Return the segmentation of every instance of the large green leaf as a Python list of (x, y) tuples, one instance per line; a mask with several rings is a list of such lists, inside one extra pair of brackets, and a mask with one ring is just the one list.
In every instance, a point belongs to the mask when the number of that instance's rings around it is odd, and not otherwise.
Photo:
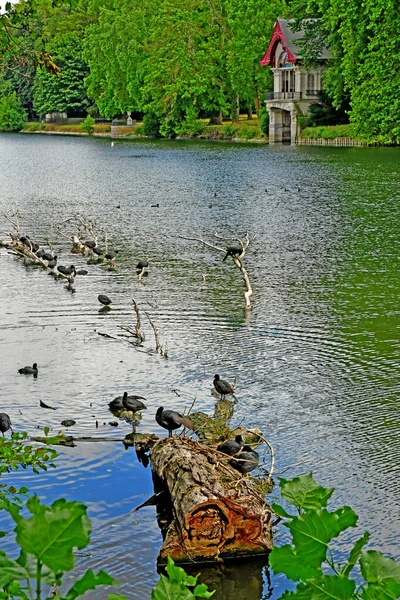
[(317, 484), (313, 478), (311, 473), (307, 475), (303, 475), (290, 481), (283, 478), (279, 478), (279, 482), (282, 497), (291, 504), (302, 509), (319, 509), (327, 506), (328, 501), (334, 490), (334, 488), (325, 488)]
[(362, 549), (369, 539), (370, 535), (368, 532), (365, 532), (363, 536), (355, 543), (349, 557), (349, 559), (342, 571), (342, 576), (348, 576), (358, 560), (361, 553)]
[(28, 501), (27, 506), (33, 516), (24, 520), (17, 512), (11, 513), (17, 524), (15, 529), (17, 541), (24, 553), (33, 555), (55, 572), (71, 570), (75, 563), (74, 548), (84, 548), (90, 541), (91, 524), (86, 514), (86, 506), (79, 502), (70, 502), (63, 499), (56, 500), (51, 507), (41, 505), (37, 497), (33, 497)]
[(153, 589), (151, 596), (151, 600), (194, 600), (194, 595), (190, 592), (188, 588), (184, 587), (182, 588), (180, 584), (171, 581), (161, 573), (159, 581)]
[(321, 563), (325, 560), (327, 548), (330, 541), (337, 536), (349, 526), (355, 526), (358, 517), (350, 507), (343, 507), (334, 512), (330, 512), (324, 509), (315, 511), (311, 510), (306, 513), (292, 519), (293, 520), (285, 525), (290, 529), (296, 549), (296, 554), (302, 559), (303, 563), (317, 569), (321, 566)]
[(269, 556), (269, 563), (275, 574), (276, 573), (283, 573), (290, 579), (294, 581), (305, 581), (323, 574), (320, 570), (312, 568), (308, 564), (304, 564), (301, 558), (296, 553), (294, 548), (288, 544), (280, 547), (274, 547)]
[[(362, 575), (369, 585), (363, 592), (363, 598), (369, 599), (375, 598), (383, 598), (386, 600), (392, 599), (397, 600), (400, 596), (400, 564), (393, 559), (384, 557), (380, 552), (374, 551), (369, 551), (361, 554), (360, 564)], [(375, 592), (375, 596), (371, 595)]]
[(311, 600), (349, 600), (355, 597), (353, 595), (355, 588), (355, 582), (346, 577), (338, 576), (330, 576), (326, 575), (307, 582), (312, 589), (312, 593)]
[(102, 569), (97, 575), (90, 569), (86, 571), (86, 572), (72, 587), (63, 598), (63, 600), (74, 600), (78, 597), (84, 594), (88, 590), (96, 589), (95, 588), (100, 585), (117, 585), (117, 581), (111, 577), (105, 572)]
[(18, 580), (16, 581), (28, 579), (29, 575), (25, 569), (15, 560), (8, 558), (6, 554), (1, 550), (0, 557), (0, 588), (3, 588), (7, 586), (13, 581)]

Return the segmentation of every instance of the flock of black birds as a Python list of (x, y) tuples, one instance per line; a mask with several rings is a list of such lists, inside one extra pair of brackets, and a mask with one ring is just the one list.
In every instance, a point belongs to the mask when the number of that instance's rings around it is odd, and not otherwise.
[[(243, 474), (249, 473), (257, 467), (259, 462), (259, 456), (257, 452), (248, 445), (244, 444), (243, 436), (237, 435), (234, 440), (229, 440), (221, 444), (217, 447), (217, 451), (232, 457), (230, 461), (231, 466)], [(183, 426), (188, 429), (194, 431), (194, 426), (193, 421), (187, 416), (173, 410), (165, 409), (162, 406), (157, 409), (155, 417), (156, 423), (168, 431), (168, 436), (172, 438), (172, 432), (177, 429)], [(145, 404), (146, 398), (136, 395), (128, 395), (127, 391), (121, 396), (117, 397), (109, 403), (109, 407), (112, 412), (126, 410), (135, 413), (148, 408)], [(228, 395), (233, 395), (234, 390), (230, 384), (222, 379), (216, 374), (213, 381), (214, 387), (217, 392), (222, 398)], [(5, 413), (0, 413), (0, 430), (3, 436), (5, 432), (12, 429), (10, 417)], [(18, 373), (37, 377), (38, 373), (38, 367), (36, 362), (31, 366), (26, 366), (18, 369)]]
[[(88, 274), (88, 270), (83, 268), (77, 270), (73, 263), (69, 266), (59, 265), (57, 255), (50, 252), (40, 247), (38, 243), (33, 242), (29, 235), (13, 235), (13, 245), (18, 251), (27, 254), (23, 251), (27, 250), (28, 258), (32, 259), (34, 254), (41, 262), (45, 261), (50, 274), (55, 275), (68, 280), (68, 287), (71, 291), (75, 291), (72, 285), (77, 275), (84, 276)], [(84, 253), (86, 249), (91, 258), (97, 257), (98, 258), (104, 257), (110, 267), (114, 267), (119, 250), (106, 252), (95, 243), (95, 240), (90, 240), (79, 241), (80, 245), (78, 249), (79, 253)], [(149, 264), (150, 258), (147, 258), (138, 262), (136, 266), (136, 270), (139, 278), (141, 278)], [(98, 294), (98, 300), (104, 307), (108, 307), (113, 302), (106, 294)]]
[[(259, 454), (249, 446), (245, 444), (241, 435), (237, 435), (234, 440), (228, 440), (217, 447), (218, 452), (231, 456), (230, 465), (243, 474), (248, 473), (256, 468), (259, 462)], [(41, 248), (27, 236), (17, 236), (15, 241), (28, 249), (31, 254), (35, 254), (41, 261), (47, 261), (47, 267), (52, 273), (57, 266), (58, 275), (67, 279), (70, 285), (73, 281), (77, 274), (84, 275), (88, 273), (86, 269), (77, 270), (72, 264), (68, 267), (57, 265), (57, 256)], [(170, 438), (173, 431), (183, 426), (191, 431), (195, 428), (191, 418), (175, 411), (159, 407), (155, 416), (156, 423), (167, 430)], [(135, 413), (147, 408), (143, 401), (144, 397), (132, 395), (126, 392), (121, 396), (117, 397), (108, 404), (111, 412), (125, 410)], [(112, 267), (119, 251), (103, 253), (93, 240), (86, 240), (84, 244), (91, 256), (104, 257)], [(219, 375), (215, 374), (212, 384), (222, 400), (228, 395), (234, 396), (234, 388), (226, 381), (221, 379)], [(12, 428), (10, 417), (5, 413), (0, 413), (0, 430), (3, 434)], [(229, 256), (240, 258), (243, 251), (243, 247), (228, 246), (223, 262)], [(38, 366), (36, 362), (31, 366), (26, 366), (17, 370), (21, 374), (38, 376)], [(144, 272), (149, 264), (150, 258), (137, 262), (136, 269), (140, 277)], [(104, 307), (108, 307), (112, 302), (110, 298), (104, 294), (98, 294), (98, 300)]]

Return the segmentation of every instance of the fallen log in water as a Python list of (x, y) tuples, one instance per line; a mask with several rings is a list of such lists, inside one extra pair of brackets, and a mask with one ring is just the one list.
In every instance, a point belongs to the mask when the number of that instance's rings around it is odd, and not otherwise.
[(158, 558), (159, 563), (165, 563), (168, 555), (175, 561), (216, 561), (222, 558), (229, 558), (267, 553), (272, 547), (272, 536), (271, 525), (272, 510), (257, 491), (252, 487), (251, 478), (244, 477), (229, 465), (229, 457), (187, 438), (174, 437), (161, 440), (154, 445), (151, 451), (151, 466), (156, 479), (160, 480), (168, 493), (173, 517), (166, 532), (165, 539)]

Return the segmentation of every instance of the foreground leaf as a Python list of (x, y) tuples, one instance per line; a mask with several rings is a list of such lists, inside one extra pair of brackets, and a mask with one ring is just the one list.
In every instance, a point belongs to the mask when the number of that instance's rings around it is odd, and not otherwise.
[(19, 514), (11, 513), (17, 524), (15, 529), (17, 542), (25, 553), (33, 555), (54, 572), (71, 570), (75, 563), (74, 548), (84, 548), (90, 541), (91, 524), (86, 514), (86, 506), (79, 502), (70, 502), (63, 499), (56, 500), (50, 508), (41, 504), (36, 496), (28, 501), (27, 505), (33, 516), (24, 520)]
[(289, 481), (282, 478), (279, 479), (279, 483), (282, 497), (291, 504), (297, 507), (305, 510), (310, 509), (314, 509), (316, 510), (327, 506), (328, 501), (334, 490), (334, 488), (325, 488), (317, 484), (311, 474), (301, 476)]
[(351, 571), (354, 567), (358, 560), (361, 554), (362, 549), (369, 539), (371, 535), (366, 531), (363, 536), (355, 543), (351, 552), (347, 563), (342, 571), (342, 576), (348, 576)]
[(325, 509), (316, 511), (311, 510), (306, 513), (292, 519), (292, 521), (286, 524), (292, 534), (294, 544), (296, 548), (295, 552), (302, 560), (306, 564), (313, 568), (319, 568), (326, 557), (327, 548), (330, 541), (337, 536), (349, 526), (355, 526), (358, 517), (350, 507), (343, 507), (334, 512), (329, 512)]
[(283, 573), (290, 579), (294, 581), (305, 581), (318, 576), (323, 574), (319, 569), (315, 569), (306, 564), (304, 564), (301, 558), (296, 553), (294, 548), (288, 544), (280, 547), (274, 547), (269, 556), (269, 563), (275, 574), (276, 573)]
[(324, 576), (308, 582), (308, 583), (312, 590), (311, 600), (349, 600), (355, 597), (353, 595), (355, 588), (355, 582), (346, 577), (336, 576)]
[(86, 591), (94, 589), (100, 585), (117, 585), (117, 581), (111, 577), (105, 572), (102, 569), (97, 575), (90, 569), (86, 571), (86, 572), (73, 586), (63, 598), (63, 600), (74, 600), (78, 597), (84, 594)]
[(8, 558), (5, 553), (1, 551), (0, 558), (0, 588), (3, 588), (9, 585), (11, 582), (26, 579), (30, 576), (25, 569), (15, 560)]
[(392, 599), (397, 600), (400, 596), (400, 564), (393, 559), (384, 557), (380, 552), (374, 551), (369, 551), (362, 554), (360, 561), (361, 571), (364, 578), (370, 585), (364, 589), (362, 597), (367, 599), (378, 598), (383, 598), (386, 600)]
[(189, 589), (175, 582), (171, 582), (167, 577), (161, 574), (159, 581), (153, 589), (151, 596), (151, 600), (193, 600), (194, 596), (189, 590)]

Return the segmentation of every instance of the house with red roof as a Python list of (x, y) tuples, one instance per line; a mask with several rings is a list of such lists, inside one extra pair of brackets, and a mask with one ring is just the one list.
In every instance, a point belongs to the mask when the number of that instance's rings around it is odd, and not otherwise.
[(295, 20), (278, 19), (275, 24), (273, 34), (266, 53), (260, 62), (261, 66), (271, 66), (274, 78), (274, 91), (266, 94), (266, 106), (269, 116), (269, 143), (284, 142), (295, 143), (299, 132), (298, 116), (307, 114), (311, 104), (318, 101), (318, 93), (322, 88), (322, 75), (326, 67), (326, 63), (329, 58), (329, 51), (325, 47), (322, 51), (318, 63), (315, 67), (306, 69), (302, 63), (301, 46), (299, 42), (304, 35), (303, 31), (292, 31), (291, 26)]

